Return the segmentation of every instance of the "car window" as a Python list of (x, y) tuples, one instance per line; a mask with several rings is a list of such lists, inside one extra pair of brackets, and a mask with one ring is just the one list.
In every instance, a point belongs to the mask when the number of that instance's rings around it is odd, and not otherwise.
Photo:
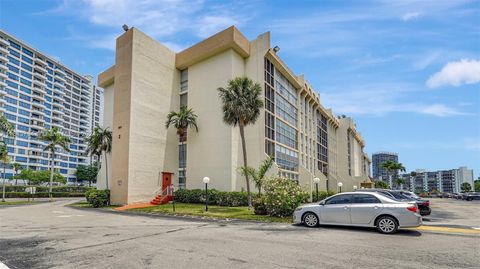
[(329, 199), (325, 202), (326, 205), (333, 204), (347, 204), (351, 202), (351, 195), (339, 195), (334, 197), (333, 197)]
[(404, 195), (398, 192), (395, 192), (393, 191), (388, 193), (392, 194), (391, 195), (397, 199), (407, 199), (409, 198)]
[(353, 201), (352, 203), (362, 204), (367, 203), (381, 203), (379, 199), (372, 195), (366, 194), (355, 194), (353, 197)]

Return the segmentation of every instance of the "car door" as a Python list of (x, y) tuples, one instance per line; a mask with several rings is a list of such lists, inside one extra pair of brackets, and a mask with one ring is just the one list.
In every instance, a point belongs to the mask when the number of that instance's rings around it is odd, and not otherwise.
[(355, 225), (364, 225), (369, 224), (373, 222), (375, 218), (383, 209), (383, 205), (379, 199), (373, 195), (364, 193), (366, 194), (354, 194), (353, 197), (350, 209), (350, 213), (351, 223)]
[(345, 225), (350, 224), (350, 206), (352, 195), (350, 194), (341, 194), (326, 200), (324, 204), (320, 207), (320, 224), (332, 224)]

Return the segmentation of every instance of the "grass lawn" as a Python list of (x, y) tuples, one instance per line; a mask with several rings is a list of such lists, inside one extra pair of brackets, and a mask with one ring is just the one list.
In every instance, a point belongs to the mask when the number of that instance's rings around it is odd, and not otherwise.
[[(93, 208), (88, 202), (84, 201), (83, 202), (79, 202), (70, 204), (68, 206), (80, 208)], [(105, 208), (112, 208), (119, 207), (114, 205), (110, 205), (106, 207), (102, 207)]]
[(208, 207), (209, 211), (205, 213), (205, 205), (201, 204), (197, 204), (175, 203), (175, 212), (173, 212), (172, 204), (167, 204), (151, 207), (134, 209), (130, 209), (127, 211), (140, 212), (152, 213), (173, 214), (178, 214), (210, 217), (219, 218), (238, 219), (259, 221), (270, 222), (276, 222), (291, 223), (291, 218), (285, 218), (275, 217), (260, 215), (255, 215), (253, 210), (249, 210), (248, 207), (230, 207), (210, 205)]
[(11, 201), (1, 202), (0, 200), (0, 207), (6, 205), (17, 205), (32, 204), (44, 202), (45, 201), (31, 201), (23, 200), (21, 201)]

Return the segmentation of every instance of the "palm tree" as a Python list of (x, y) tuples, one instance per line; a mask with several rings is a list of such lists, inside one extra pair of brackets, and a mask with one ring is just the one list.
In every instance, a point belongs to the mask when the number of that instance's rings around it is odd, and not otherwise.
[(9, 164), (8, 150), (6, 144), (0, 144), (0, 161), (2, 162), (3, 166), (3, 176), (2, 197), (2, 202), (5, 202), (5, 187), (6, 175), (5, 168), (7, 164), (8, 162)]
[(248, 175), (251, 176), (259, 193), (260, 194), (261, 194), (261, 190), (264, 179), (267, 172), (271, 167), (273, 164), (273, 158), (269, 156), (259, 165), (258, 171), (251, 167), (243, 167), (239, 170), (245, 177), (248, 173)]
[(106, 176), (106, 189), (109, 189), (108, 182), (108, 172), (107, 153), (111, 152), (112, 146), (112, 131), (107, 128), (102, 128), (98, 126), (94, 128), (94, 129), (92, 134), (86, 139), (87, 143), (87, 153), (97, 155), (98, 159), (97, 165), (100, 170), (100, 158), (102, 153), (104, 153), (105, 162)]
[[(388, 161), (385, 162), (381, 164), (381, 167), (386, 170), (389, 177), (389, 182), (392, 182), (392, 176), (391, 172), (395, 172), (393, 173), (396, 174), (396, 172), (401, 171), (405, 172), (406, 170), (402, 163), (396, 163), (398, 162), (388, 160)], [(391, 188), (393, 187), (391, 186), (390, 186)]]
[[(244, 129), (247, 125), (255, 123), (260, 114), (260, 110), (263, 106), (263, 102), (261, 96), (262, 89), (260, 84), (254, 82), (247, 77), (237, 77), (229, 81), (226, 88), (218, 88), (220, 98), (222, 102), (223, 120), (226, 124), (239, 127), (242, 145), (244, 167), (248, 167)], [(249, 177), (248, 172), (245, 176), (249, 207), (252, 206)]]
[(198, 133), (198, 128), (196, 120), (197, 120), (197, 116), (192, 109), (186, 106), (182, 106), (179, 112), (171, 111), (167, 116), (167, 120), (165, 124), (167, 129), (172, 125), (177, 129), (177, 133), (179, 137), (180, 142), (184, 142), (186, 138), (187, 128), (194, 128)]
[(398, 187), (399, 185), (400, 187), (400, 189), (403, 190), (403, 185), (405, 182), (405, 180), (401, 178), (397, 178), (395, 181)]
[(44, 130), (39, 136), (38, 139), (42, 141), (47, 143), (43, 150), (44, 151), (49, 151), (51, 156), (50, 172), (49, 191), (49, 197), (52, 201), (52, 190), (54, 171), (55, 154), (57, 151), (57, 146), (68, 152), (70, 151), (68, 145), (71, 141), (70, 142), (70, 138), (60, 133), (58, 127), (54, 127), (48, 130)]
[(2, 138), (3, 141), (3, 137), (6, 136), (15, 137), (15, 129), (13, 126), (4, 115), (1, 115), (0, 118), (0, 135)]
[[(13, 126), (4, 115), (1, 115), (0, 118), (0, 153), (1, 154), (0, 158), (5, 161), (8, 155), (8, 150), (5, 140), (4, 142), (4, 137), (6, 136), (15, 137), (15, 129)], [(6, 182), (5, 173), (5, 166), (6, 164), (4, 163), (3, 183), (2, 190), (3, 188), (2, 195), (2, 202), (6, 201), (5, 200), (5, 180)]]
[[(12, 168), (14, 171), (14, 177), (16, 176), (17, 172), (17, 171), (21, 170), (22, 166), (20, 163), (15, 162), (15, 163), (12, 164)], [(18, 179), (16, 177), (15, 179), (15, 185), (17, 185), (17, 183)]]

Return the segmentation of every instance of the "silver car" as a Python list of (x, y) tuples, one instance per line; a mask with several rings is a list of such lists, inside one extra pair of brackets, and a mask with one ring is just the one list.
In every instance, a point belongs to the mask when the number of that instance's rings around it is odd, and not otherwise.
[(422, 218), (418, 213), (418, 208), (414, 202), (400, 202), (374, 192), (347, 192), (332, 196), (318, 203), (306, 204), (301, 206), (296, 209), (293, 215), (293, 222), (298, 224), (302, 223), (309, 227), (315, 227), (320, 224), (323, 225), (340, 225), (351, 226), (376, 227), (379, 232), (387, 234), (394, 234), (399, 228), (414, 227), (422, 226)]

